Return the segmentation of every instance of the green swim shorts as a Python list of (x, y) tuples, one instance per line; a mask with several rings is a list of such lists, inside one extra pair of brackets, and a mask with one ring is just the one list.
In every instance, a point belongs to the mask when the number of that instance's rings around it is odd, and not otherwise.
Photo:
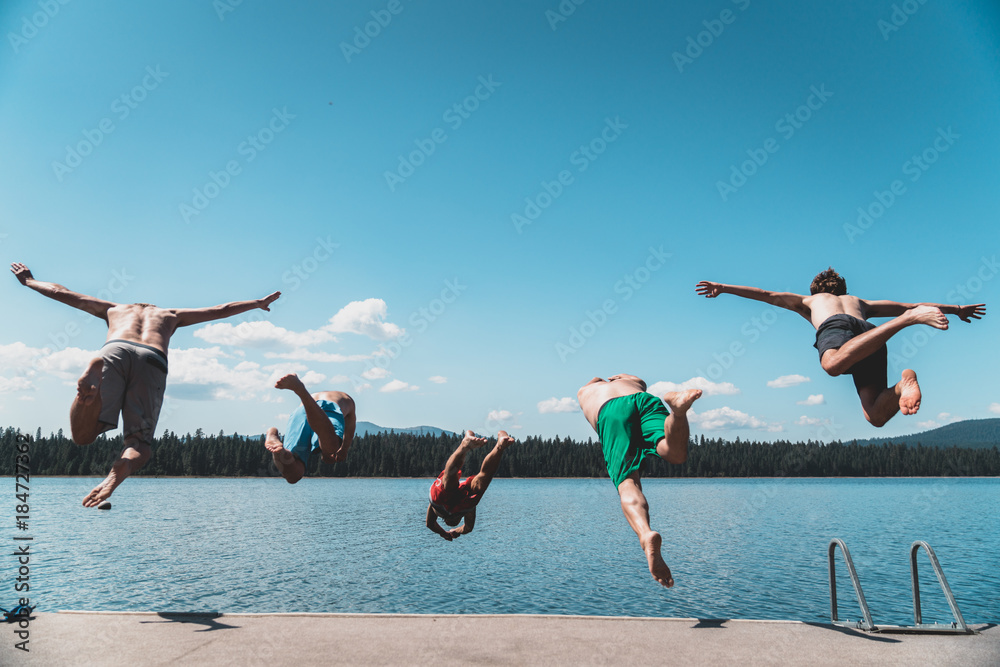
[(641, 469), (644, 459), (656, 455), (656, 445), (664, 436), (664, 419), (670, 414), (660, 398), (645, 392), (614, 398), (601, 407), (597, 420), (597, 430), (610, 478), (617, 488), (630, 474)]

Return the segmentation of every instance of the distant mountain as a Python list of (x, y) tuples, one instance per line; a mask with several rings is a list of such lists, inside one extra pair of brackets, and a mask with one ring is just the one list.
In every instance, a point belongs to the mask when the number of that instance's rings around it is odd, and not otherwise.
[(431, 426), (420, 426), (404, 428), (386, 427), (377, 425), (373, 423), (364, 421), (358, 421), (356, 429), (356, 436), (374, 435), (380, 432), (385, 432), (418, 435), (424, 435), (428, 434), (436, 437), (442, 434), (451, 435), (456, 435), (455, 433)]
[(886, 443), (905, 444), (915, 446), (919, 443), (925, 446), (942, 447), (956, 446), (970, 448), (991, 448), (995, 446), (1000, 446), (1000, 418), (968, 420), (953, 423), (927, 431), (910, 435), (882, 438), (874, 438), (857, 441), (863, 445), (877, 445)]

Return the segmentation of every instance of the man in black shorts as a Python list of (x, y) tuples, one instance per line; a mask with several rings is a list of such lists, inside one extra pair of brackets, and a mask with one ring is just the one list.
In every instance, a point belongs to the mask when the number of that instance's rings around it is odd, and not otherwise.
[[(818, 350), (822, 367), (831, 377), (849, 373), (853, 377), (866, 419), (876, 427), (882, 426), (898, 412), (908, 415), (916, 414), (920, 406), (921, 394), (915, 372), (909, 368), (902, 372), (901, 380), (891, 387), (886, 386), (887, 354), (885, 343), (894, 335), (909, 326), (921, 323), (945, 331), (948, 327), (947, 315), (955, 315), (965, 322), (981, 318), (985, 313), (985, 303), (965, 306), (923, 303), (901, 303), (883, 300), (869, 301), (847, 294), (846, 281), (831, 268), (815, 276), (810, 288), (810, 296), (702, 281), (696, 287), (698, 293), (711, 299), (725, 293), (765, 302), (797, 313), (809, 320), (817, 330), (815, 346)], [(866, 321), (872, 317), (894, 317), (878, 327)]]
[(83, 499), (83, 506), (94, 507), (106, 500), (125, 479), (144, 465), (153, 453), (150, 446), (162, 404), (168, 371), (167, 352), (169, 341), (177, 328), (225, 318), (254, 309), (269, 310), (269, 305), (281, 296), (279, 291), (260, 299), (230, 303), (206, 308), (187, 309), (161, 308), (145, 303), (119, 304), (72, 291), (59, 284), (36, 280), (25, 264), (13, 263), (10, 268), (21, 284), (45, 296), (100, 318), (108, 324), (107, 342), (90, 362), (77, 384), (77, 393), (70, 410), (72, 440), (79, 445), (91, 444), (101, 433), (117, 428), (120, 413), (122, 417), (124, 448), (112, 466), (108, 476)]

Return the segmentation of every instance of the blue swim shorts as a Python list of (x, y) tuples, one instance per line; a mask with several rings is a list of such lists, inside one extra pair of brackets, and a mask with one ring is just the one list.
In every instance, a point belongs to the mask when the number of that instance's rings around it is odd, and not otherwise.
[[(320, 449), (319, 438), (308, 423), (304, 407), (300, 405), (290, 416), (283, 444), (284, 448), (291, 452), (307, 465), (311, 452)], [(343, 438), (344, 430), (344, 416), (339, 405), (335, 402), (324, 400), (318, 400), (317, 404), (329, 418), (339, 438)]]

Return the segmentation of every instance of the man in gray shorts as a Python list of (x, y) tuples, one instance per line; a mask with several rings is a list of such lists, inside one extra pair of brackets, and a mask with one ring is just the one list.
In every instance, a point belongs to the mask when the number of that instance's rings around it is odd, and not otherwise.
[(258, 300), (237, 302), (201, 309), (166, 309), (147, 304), (118, 304), (71, 291), (61, 285), (35, 280), (26, 265), (14, 262), (10, 268), (22, 284), (44, 295), (105, 320), (108, 325), (107, 341), (77, 382), (77, 394), (70, 411), (72, 438), (77, 445), (90, 444), (102, 433), (117, 427), (119, 412), (122, 416), (124, 448), (105, 479), (84, 498), (83, 506), (93, 507), (110, 497), (124, 479), (142, 467), (151, 456), (151, 443), (162, 403), (168, 370), (167, 355), (169, 340), (177, 328), (229, 317), (257, 308), (269, 311), (269, 305), (280, 296), (280, 291)]

